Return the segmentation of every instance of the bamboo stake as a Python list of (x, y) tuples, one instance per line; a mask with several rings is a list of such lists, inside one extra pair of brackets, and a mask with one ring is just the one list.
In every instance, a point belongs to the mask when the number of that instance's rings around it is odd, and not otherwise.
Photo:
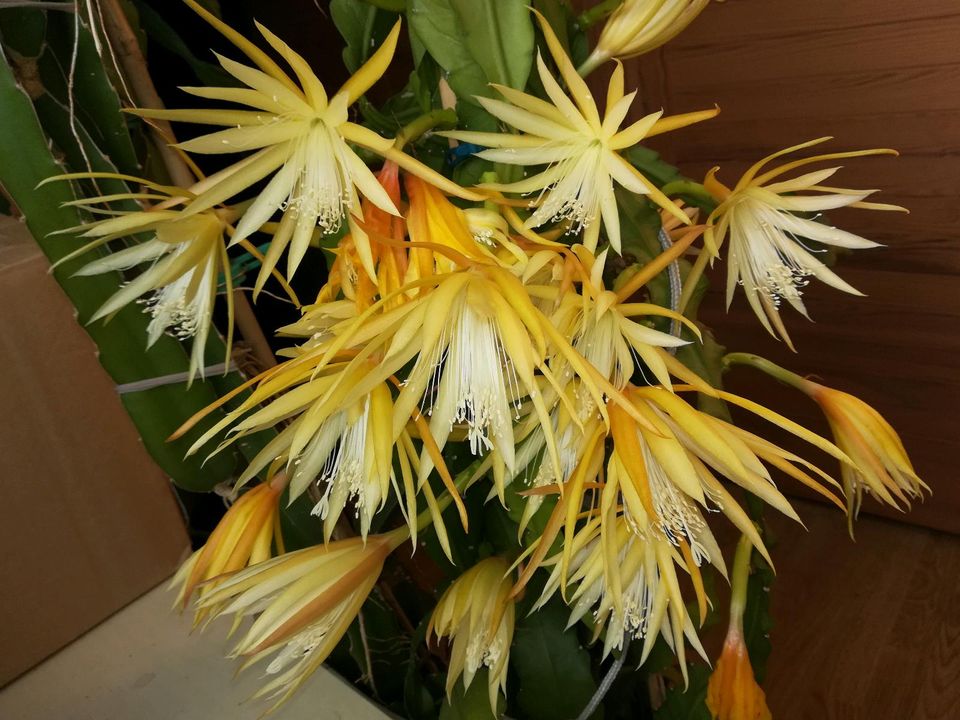
[[(99, 0), (110, 42), (128, 82), (134, 101), (141, 107), (151, 109), (163, 109), (164, 105), (151, 78), (136, 36), (125, 15), (118, 0)], [(236, 326), (262, 369), (276, 366), (277, 360), (244, 292), (238, 289), (234, 291), (234, 309)], [(153, 120), (150, 125), (152, 139), (157, 148), (173, 182), (183, 187), (189, 187), (197, 181), (188, 165), (172, 146), (176, 141), (172, 127), (167, 120)]]

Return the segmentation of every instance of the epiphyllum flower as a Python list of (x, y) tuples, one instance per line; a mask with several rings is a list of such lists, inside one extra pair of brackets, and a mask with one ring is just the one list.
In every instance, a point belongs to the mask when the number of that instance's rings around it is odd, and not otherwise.
[(686, 610), (676, 569), (675, 553), (669, 542), (660, 537), (636, 532), (620, 514), (603, 528), (598, 518), (583, 526), (571, 540), (573, 560), (569, 582), (575, 589), (568, 591), (564, 582), (559, 553), (544, 564), (553, 567), (544, 589), (532, 610), (538, 610), (560, 589), (571, 608), (568, 628), (591, 613), (595, 639), (604, 634), (604, 658), (615, 648), (622, 650), (628, 640), (642, 640), (641, 664), (646, 659), (661, 635), (680, 660), (682, 674), (687, 677), (684, 637), (700, 655), (706, 657), (690, 615)]
[(801, 388), (820, 405), (828, 420), (837, 445), (853, 459), (853, 466), (844, 465), (840, 471), (848, 501), (850, 514), (854, 519), (859, 511), (864, 490), (889, 505), (903, 509), (901, 503), (909, 507), (910, 499), (921, 498), (929, 488), (917, 475), (898, 435), (886, 420), (872, 407), (853, 395), (806, 380)]
[(613, 12), (606, 21), (595, 48), (589, 57), (578, 70), (584, 76), (603, 63), (612, 58), (626, 59), (644, 54), (661, 46), (681, 33), (706, 7), (710, 0), (625, 0)]
[(574, 231), (585, 230), (583, 244), (592, 251), (597, 247), (601, 218), (611, 245), (618, 252), (620, 248), (620, 223), (614, 191), (614, 182), (637, 194), (644, 194), (687, 224), (689, 218), (653, 184), (619, 154), (641, 140), (715, 116), (718, 111), (714, 110), (661, 118), (662, 112), (653, 113), (620, 130), (636, 93), (625, 94), (623, 69), (618, 66), (610, 79), (605, 117), (601, 119), (597, 106), (586, 84), (578, 74), (546, 20), (537, 13), (547, 44), (571, 95), (566, 95), (540, 56), (537, 60), (540, 78), (549, 97), (548, 102), (509, 87), (494, 85), (506, 101), (477, 97), (488, 112), (517, 130), (519, 134), (457, 131), (439, 134), (494, 149), (481, 151), (477, 156), (496, 162), (527, 166), (547, 164), (547, 169), (520, 181), (506, 184), (487, 183), (481, 187), (512, 193), (539, 193), (533, 212), (524, 225), (533, 228), (554, 220), (567, 220)]
[[(213, 210), (190, 214), (178, 207), (192, 195), (190, 191), (160, 185), (141, 179), (109, 173), (84, 173), (58, 176), (50, 180), (109, 178), (143, 185), (148, 191), (100, 196), (69, 203), (96, 213), (105, 213), (98, 205), (120, 201), (155, 201), (155, 205), (146, 210), (116, 214), (109, 210), (110, 217), (65, 230), (93, 240), (59, 261), (65, 262), (113, 241), (141, 234), (150, 234), (149, 239), (91, 261), (75, 274), (85, 276), (143, 268), (133, 280), (125, 284), (98, 309), (90, 321), (108, 317), (140, 298), (145, 298), (145, 311), (151, 315), (146, 345), (151, 346), (165, 333), (170, 332), (182, 339), (193, 338), (189, 370), (190, 378), (203, 373), (205, 344), (211, 327), (213, 309), (221, 274), (224, 278), (229, 328), (233, 326), (233, 306), (230, 263), (226, 251), (224, 235), (227, 224), (227, 211)], [(229, 358), (231, 338), (228, 334), (226, 351)]]
[[(586, 371), (582, 362), (535, 306), (520, 279), (500, 264), (493, 247), (476, 242), (464, 215), (433, 187), (408, 177), (410, 249), (408, 292), (419, 297), (378, 317), (375, 331), (367, 331), (361, 318), (336, 338), (343, 347), (350, 347), (354, 337), (365, 337), (364, 347), (383, 347), (383, 360), (367, 381), (382, 382), (412, 363), (394, 404), (394, 431), (399, 432), (419, 408), (429, 419), (429, 433), (436, 441), (436, 450), (442, 450), (455, 428), (464, 431), (473, 454), (495, 453), (498, 465), (512, 472), (515, 467), (514, 420), (527, 400), (543, 423), (549, 423), (549, 412), (542, 397), (537, 371), (549, 376), (545, 361), (548, 344), (556, 344), (579, 373)], [(420, 460), (418, 483), (421, 488), (436, 462), (425, 448)], [(551, 460), (558, 464), (552, 433), (546, 433)], [(599, 401), (600, 393), (592, 377), (587, 383)]]
[(764, 693), (755, 679), (743, 633), (743, 615), (745, 611), (752, 545), (748, 538), (743, 537), (738, 545), (733, 568), (729, 626), (721, 655), (709, 680), (706, 701), (712, 720), (772, 720), (772, 715), (767, 705)]
[[(382, 382), (358, 397), (350, 394), (376, 367), (369, 363), (348, 367), (340, 361), (317, 373), (312, 365), (296, 357), (254, 378), (257, 385), (243, 401), (200, 437), (188, 452), (192, 453), (229, 427), (228, 437), (216, 448), (215, 453), (248, 436), (288, 421), (261, 450), (238, 479), (244, 484), (267, 467), (282, 466), (290, 479), (289, 500), (291, 504), (314, 483), (321, 495), (312, 512), (323, 520), (325, 540), (329, 540), (342, 512), (350, 502), (360, 520), (360, 535), (366, 538), (374, 515), (385, 505), (392, 484), (415, 536), (416, 494), (411, 467), (412, 442), (405, 427), (395, 436), (393, 424), (393, 401), (390, 389)], [(452, 485), (439, 453), (431, 455), (441, 474)], [(394, 458), (401, 471), (403, 491), (394, 472)], [(193, 420), (176, 434), (182, 434)]]
[(715, 179), (716, 167), (709, 172), (703, 183), (719, 203), (708, 219), (704, 237), (706, 248), (715, 255), (727, 236), (730, 241), (727, 263), (727, 307), (731, 304), (737, 285), (742, 285), (750, 306), (765, 328), (774, 336), (778, 335), (794, 349), (778, 311), (783, 299), (803, 315), (807, 313), (801, 298), (802, 290), (812, 276), (839, 290), (857, 295), (862, 294), (831, 271), (803, 242), (807, 240), (831, 246), (853, 249), (877, 247), (876, 243), (853, 234), (798, 215), (846, 207), (893, 211), (906, 211), (898, 206), (863, 201), (877, 190), (852, 190), (821, 185), (836, 173), (839, 167), (817, 170), (784, 180), (778, 178), (799, 168), (830, 160), (870, 155), (897, 154), (894, 150), (880, 149), (825, 154), (793, 161), (765, 171), (763, 167), (778, 157), (827, 141), (831, 138), (820, 138), (773, 154), (751, 167), (732, 190)]
[[(572, 381), (565, 390), (567, 397), (565, 402), (557, 402), (551, 413), (551, 431), (556, 439), (557, 453), (561, 464), (558, 469), (545, 454), (545, 434), (539, 419), (529, 415), (517, 430), (517, 434), (524, 438), (517, 451), (516, 468), (512, 481), (522, 480), (530, 489), (525, 500), (518, 531), (521, 535), (530, 521), (543, 504), (546, 492), (567, 482), (577, 469), (590, 444), (587, 440), (600, 431), (600, 421), (597, 413), (588, 413), (580, 417), (580, 422), (575, 421), (571, 410), (577, 411), (578, 401), (584, 400), (577, 381)], [(590, 476), (595, 475), (599, 470), (599, 465)]]
[(929, 486), (918, 477), (911, 463), (901, 440), (891, 425), (872, 407), (853, 395), (827, 387), (802, 377), (758, 356), (742, 353), (731, 353), (724, 358), (726, 364), (747, 364), (805, 393), (818, 404), (826, 416), (838, 447), (853, 461), (841, 465), (841, 473), (851, 526), (859, 511), (864, 491), (891, 506), (901, 509), (913, 499), (922, 498), (924, 491), (929, 491)]
[[(185, 609), (196, 589), (202, 598), (217, 584), (215, 579), (267, 560), (273, 555), (273, 546), (282, 554), (284, 549), (279, 523), (279, 498), (287, 481), (284, 473), (275, 476), (270, 482), (260, 484), (244, 493), (229, 508), (202, 548), (196, 551), (180, 568), (171, 582), (171, 587), (180, 586), (176, 604)], [(205, 614), (200, 610), (197, 615), (198, 622)]]
[(348, 108), (382, 76), (393, 56), (400, 29), (399, 21), (371, 58), (330, 98), (306, 61), (266, 28), (257, 26), (266, 41), (292, 68), (296, 81), (267, 54), (191, 0), (185, 1), (258, 66), (254, 68), (220, 57), (220, 63), (243, 87), (205, 88), (183, 88), (192, 95), (240, 105), (247, 109), (139, 110), (134, 112), (145, 117), (223, 126), (228, 128), (179, 144), (184, 151), (200, 153), (253, 153), (199, 183), (187, 213), (201, 212), (237, 195), (273, 173), (272, 178), (243, 213), (231, 242), (236, 244), (258, 230), (279, 210), (284, 214), (273, 238), (264, 273), (269, 273), (283, 249), (289, 245), (288, 277), (296, 271), (317, 225), (323, 233), (335, 233), (347, 219), (365, 269), (374, 277), (370, 248), (354, 218), (362, 218), (359, 200), (361, 194), (383, 211), (396, 215), (400, 213), (376, 177), (347, 143), (352, 143), (396, 162), (399, 166), (425, 177), (447, 192), (473, 199), (480, 199), (395, 148), (393, 141), (348, 120)]
[(257, 617), (230, 654), (245, 659), (242, 670), (273, 655), (265, 670), (268, 681), (254, 696), (276, 698), (277, 702), (267, 711), (273, 711), (289, 698), (326, 659), (354, 621), (381, 572), (386, 557), (408, 538), (407, 528), (403, 527), (384, 535), (372, 535), (365, 540), (355, 537), (286, 554), (250, 567), (224, 579), (200, 599), (199, 606), (217, 617), (236, 613), (236, 624), (249, 615)]
[[(598, 470), (603, 467), (606, 435), (601, 431), (586, 439), (583, 456), (566, 484), (542, 535), (527, 552), (531, 557), (516, 586), (523, 587), (543, 560), (562, 529), (564, 536), (560, 557), (560, 588), (565, 587), (569, 568), (576, 565), (575, 536), (585, 503), (601, 526), (602, 534), (612, 530), (615, 516), (620, 514), (631, 529), (649, 543), (662, 541), (673, 549), (692, 579), (703, 619), (708, 605), (699, 569), (707, 561), (723, 571), (723, 562), (711, 529), (704, 518), (702, 510), (719, 510), (766, 555), (765, 547), (750, 519), (715, 473), (746, 489), (785, 515), (799, 521), (794, 509), (775, 486), (765, 462), (813, 489), (842, 508), (842, 502), (823, 485), (838, 485), (827, 474), (793, 454), (740, 428), (693, 408), (677, 394), (693, 388), (677, 385), (674, 393), (659, 387), (628, 388), (623, 392), (633, 414), (627, 414), (627, 404), (613, 404), (609, 409), (612, 450), (603, 475)], [(733, 394), (713, 390), (714, 395), (749, 410), (841, 460), (850, 462), (844, 453), (828, 441), (781, 416)], [(610, 547), (604, 561), (609, 574), (617, 561)], [(643, 419), (645, 424), (638, 423), (634, 414)]]
[[(387, 359), (399, 363), (402, 357), (417, 358), (397, 399), (395, 418), (408, 416), (417, 403), (429, 418), (430, 431), (441, 451), (456, 426), (463, 428), (472, 453), (478, 455), (493, 451), (509, 472), (515, 469), (514, 422), (520, 415), (521, 403), (528, 397), (542, 420), (548, 417), (534, 369), (543, 365), (544, 337), (537, 312), (518, 281), (510, 274), (497, 268), (478, 266), (447, 276), (422, 302), (418, 313), (409, 315), (408, 323), (417, 322), (423, 324), (402, 354), (388, 353)], [(426, 455), (421, 458), (419, 480), (421, 485), (433, 467), (433, 459)], [(548, 435), (552, 458), (556, 458), (552, 435)]]
[[(629, 302), (631, 296), (647, 280), (655, 276), (665, 263), (659, 258), (643, 269), (615, 292), (605, 288), (603, 277), (607, 256), (606, 250), (595, 257), (581, 245), (572, 248), (580, 264), (581, 294), (557, 291), (559, 304), (552, 316), (553, 322), (564, 335), (571, 337), (573, 346), (598, 372), (618, 389), (623, 389), (633, 376), (639, 360), (653, 373), (647, 380), (670, 388), (670, 371), (687, 378), (691, 375), (663, 349), (684, 346), (688, 341), (645, 325), (640, 320), (648, 316), (666, 317), (685, 325), (699, 338), (699, 329), (684, 317), (670, 310), (651, 303)], [(701, 232), (692, 228), (687, 239), (679, 241), (677, 252), (694, 240)], [(590, 397), (578, 397), (578, 403), (586, 414), (590, 409)], [(571, 370), (561, 362), (566, 372), (557, 371), (559, 383), (564, 384)]]
[(464, 688), (469, 688), (477, 671), (484, 667), (489, 668), (488, 681), (490, 708), (496, 713), (498, 690), (505, 693), (510, 649), (513, 637), (515, 614), (514, 600), (510, 595), (512, 583), (509, 571), (509, 563), (500, 557), (490, 557), (478, 563), (455, 580), (440, 598), (429, 621), (427, 632), (428, 643), (432, 633), (439, 637), (448, 636), (452, 642), (452, 653), (446, 681), (446, 691), (449, 698), (457, 681), (462, 675)]
[[(700, 557), (715, 561), (711, 548), (717, 547), (697, 507), (708, 508), (715, 504), (742, 533), (748, 535), (762, 553), (763, 545), (749, 520), (712, 471), (741, 486), (787, 516), (800, 521), (794, 510), (775, 486), (765, 463), (777, 468), (840, 506), (840, 501), (823, 484), (838, 485), (830, 476), (793, 454), (731, 424), (696, 409), (677, 395), (657, 387), (633, 388), (628, 394), (640, 414), (648, 419), (653, 431), (640, 426), (620, 408), (611, 410), (611, 433), (614, 442), (605, 489), (611, 503), (619, 489), (627, 517), (643, 530), (649, 527), (683, 550), (684, 543), (698, 566)], [(846, 463), (847, 456), (830, 442), (778, 414), (730, 393), (715, 391), (718, 397), (748, 410)], [(677, 385), (678, 392), (690, 388)]]

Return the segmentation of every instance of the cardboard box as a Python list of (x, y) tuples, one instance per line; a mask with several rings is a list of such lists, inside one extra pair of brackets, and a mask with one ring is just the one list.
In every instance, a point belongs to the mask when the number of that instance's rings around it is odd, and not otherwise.
[(0, 686), (12, 680), (169, 576), (186, 554), (189, 545), (180, 509), (168, 480), (148, 456), (107, 375), (96, 359), (94, 344), (75, 320), (72, 306), (48, 271), (49, 264), (23, 225), (14, 219), (0, 218), (0, 482)]

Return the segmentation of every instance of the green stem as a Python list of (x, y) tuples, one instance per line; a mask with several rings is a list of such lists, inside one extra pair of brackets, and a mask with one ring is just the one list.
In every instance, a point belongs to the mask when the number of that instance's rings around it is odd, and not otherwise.
[(577, 69), (577, 71), (580, 76), (585, 78), (605, 62), (610, 59), (608, 55), (595, 49), (591, 54)]
[(403, 127), (397, 135), (395, 141), (395, 148), (402, 150), (405, 145), (418, 139), (426, 133), (438, 127), (447, 128), (452, 128), (456, 126), (458, 119), (456, 112), (451, 108), (437, 109), (418, 117)]
[(727, 368), (733, 365), (747, 365), (765, 373), (785, 384), (805, 392), (809, 383), (805, 378), (782, 367), (766, 359), (751, 353), (729, 353), (723, 357), (723, 367)]
[(623, 0), (604, 0), (581, 14), (576, 21), (576, 26), (581, 30), (586, 30), (607, 17), (622, 4)]
[(738, 543), (733, 564), (731, 584), (730, 619), (730, 628), (742, 633), (742, 621), (746, 606), (748, 585), (753, 545), (747, 536), (743, 535)]
[(695, 261), (692, 268), (682, 282), (683, 287), (677, 307), (677, 313), (684, 314), (697, 287), (699, 281), (705, 271), (710, 258), (710, 252), (705, 248), (701, 248), (700, 252)]
[(661, 188), (662, 192), (669, 197), (681, 196), (685, 196), (696, 199), (698, 207), (704, 210), (709, 211), (716, 207), (717, 201), (702, 184), (692, 180), (686, 179), (672, 181), (668, 183)]
[(405, 12), (407, 4), (406, 0), (363, 0), (363, 2), (376, 8), (391, 12), (401, 13)]
[[(499, 174), (495, 171), (488, 171), (481, 174), (480, 180), (480, 184), (494, 184), (499, 182)], [(500, 208), (496, 202), (492, 200), (486, 200), (483, 205), (484, 209), (500, 214)]]
[[(483, 460), (476, 460), (464, 469), (452, 480), (460, 495), (464, 494), (470, 485), (470, 481), (477, 472), (478, 468), (483, 464)], [(432, 520), (432, 515), (430, 509), (428, 508), (417, 515), (415, 521), (418, 532), (423, 530), (431, 524)], [(437, 499), (436, 503), (441, 513), (453, 502), (453, 497), (449, 492), (445, 491)]]

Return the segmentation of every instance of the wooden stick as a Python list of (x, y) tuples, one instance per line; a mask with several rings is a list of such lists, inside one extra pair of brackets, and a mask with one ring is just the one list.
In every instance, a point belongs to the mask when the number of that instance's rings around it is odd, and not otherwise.
[[(100, 0), (106, 29), (135, 101), (141, 107), (151, 109), (163, 109), (164, 105), (151, 78), (136, 36), (120, 6), (119, 0)], [(277, 365), (277, 360), (244, 292), (240, 290), (234, 290), (235, 321), (241, 335), (249, 346), (262, 369)], [(189, 187), (197, 181), (189, 166), (172, 146), (176, 141), (170, 122), (163, 120), (155, 120), (149, 124), (153, 141), (173, 182), (183, 187)]]

